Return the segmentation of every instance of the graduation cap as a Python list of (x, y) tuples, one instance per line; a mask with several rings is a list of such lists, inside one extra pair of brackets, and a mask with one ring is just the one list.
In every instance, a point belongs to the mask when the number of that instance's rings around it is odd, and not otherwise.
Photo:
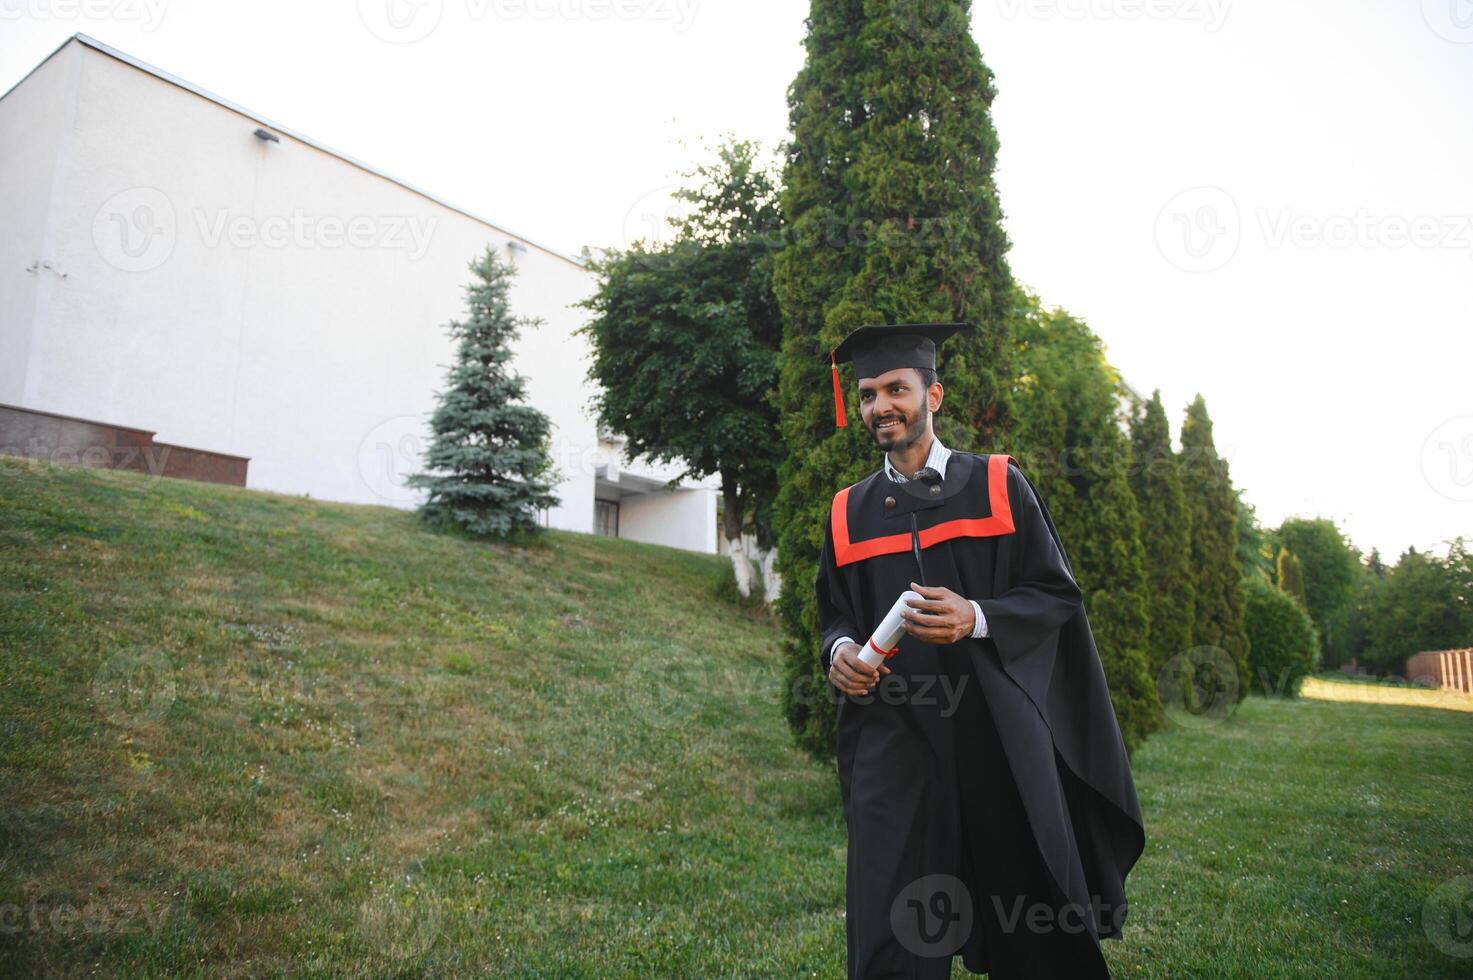
[(908, 367), (935, 370), (937, 349), (946, 338), (959, 331), (970, 328), (966, 323), (907, 323), (861, 326), (852, 331), (830, 353), (837, 428), (846, 425), (843, 397), (836, 364), (853, 360), (856, 378), (873, 378), (893, 370)]

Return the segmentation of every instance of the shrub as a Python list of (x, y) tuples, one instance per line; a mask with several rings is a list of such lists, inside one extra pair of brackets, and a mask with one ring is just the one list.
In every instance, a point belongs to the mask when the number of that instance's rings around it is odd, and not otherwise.
[(1305, 609), (1293, 598), (1259, 576), (1250, 576), (1242, 579), (1247, 599), (1245, 617), (1250, 646), (1249, 665), (1253, 680), (1267, 694), (1297, 696), (1302, 679), (1317, 668), (1319, 645), (1318, 632)]

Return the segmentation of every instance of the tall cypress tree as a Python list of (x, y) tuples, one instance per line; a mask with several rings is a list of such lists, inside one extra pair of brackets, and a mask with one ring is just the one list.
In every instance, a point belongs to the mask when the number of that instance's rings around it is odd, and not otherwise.
[(824, 522), (833, 493), (876, 468), (879, 450), (858, 424), (835, 430), (828, 366), (820, 357), (856, 326), (891, 322), (964, 321), (975, 328), (948, 341), (938, 368), (947, 393), (936, 433), (950, 448), (983, 452), (1003, 447), (1010, 419), (1003, 379), (1009, 377), (1004, 315), (1011, 280), (993, 172), (998, 144), (989, 116), (994, 80), (969, 32), (970, 4), (967, 0), (933, 0), (920, 21), (907, 4), (854, 0), (811, 0), (805, 43), (807, 61), (788, 92), (792, 140), (788, 146), (782, 201), (789, 236), (774, 265), (774, 286), (784, 318), (778, 399), (786, 451), (775, 512), (783, 589), (778, 606), (787, 636), (785, 707), (799, 743), (821, 758), (831, 754), (835, 714), (820, 669), (813, 591)]
[(1238, 670), (1238, 699), (1246, 698), (1251, 682), (1245, 616), (1246, 598), (1237, 551), (1238, 504), (1230, 480), (1227, 462), (1217, 455), (1206, 404), (1200, 393), (1189, 407), (1181, 431), (1183, 489), (1191, 512), (1191, 549), (1196, 597), (1193, 631), (1194, 646), (1213, 646), (1225, 650)]
[(1276, 559), (1276, 584), (1279, 589), (1297, 600), (1303, 608), (1308, 609), (1302, 565), (1298, 557), (1286, 547), (1281, 546)]
[(1183, 490), (1178, 459), (1173, 451), (1168, 423), (1158, 388), (1131, 421), (1132, 460), (1131, 485), (1140, 511), (1149, 595), (1151, 677), (1156, 677), (1171, 658), (1191, 648), (1195, 613), (1195, 587), (1191, 570), (1191, 517)]
[(516, 271), (489, 246), (469, 267), (477, 279), (466, 287), (467, 320), (450, 322), (446, 328), (458, 342), (456, 363), (452, 365), (431, 420), (433, 437), (426, 456), (427, 471), (410, 475), (405, 485), (429, 489), (428, 499), (419, 507), (422, 518), (433, 523), (454, 523), (471, 534), (500, 537), (539, 530), (538, 509), (558, 505), (559, 499), (553, 492), (549, 418), (539, 410), (523, 403), (526, 381), (509, 366), (513, 353), (510, 346), (523, 326), (536, 327), (540, 321), (512, 316), (508, 295), (510, 282)]
[(1014, 453), (1024, 470), (1031, 473), (1056, 523), (1084, 597), (1085, 606), (1109, 685), (1111, 698), (1126, 746), (1132, 749), (1163, 721), (1149, 655), (1149, 588), (1140, 516), (1130, 484), (1130, 444), (1119, 419), (1122, 387), (1116, 370), (1106, 361), (1102, 341), (1081, 321), (1061, 310), (1044, 311), (1033, 296), (1019, 290), (1018, 313), (1010, 327), (1020, 382), (1014, 401), (1017, 422)]

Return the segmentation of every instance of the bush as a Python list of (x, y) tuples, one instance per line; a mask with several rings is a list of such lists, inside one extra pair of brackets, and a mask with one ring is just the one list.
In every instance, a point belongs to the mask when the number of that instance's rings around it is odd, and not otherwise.
[(1297, 696), (1302, 679), (1318, 667), (1319, 636), (1308, 613), (1294, 598), (1275, 587), (1260, 575), (1244, 577), (1244, 589), (1247, 598), (1245, 617), (1250, 646), (1249, 665), (1253, 680), (1268, 695)]

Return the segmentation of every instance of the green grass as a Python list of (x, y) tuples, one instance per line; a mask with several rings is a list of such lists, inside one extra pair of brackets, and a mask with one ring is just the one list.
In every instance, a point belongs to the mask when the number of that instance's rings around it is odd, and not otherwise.
[[(762, 612), (736, 603), (723, 559), (556, 531), (539, 544), (512, 548), (426, 532), (411, 513), (0, 457), (0, 975), (752, 976), (843, 975), (844, 828), (833, 771), (794, 750), (779, 710), (779, 628)], [(1422, 927), (1423, 902), (1439, 884), (1473, 872), (1473, 715), (1419, 708), (1250, 698), (1223, 724), (1154, 735), (1134, 761), (1151, 842), (1130, 883), (1128, 939), (1105, 946), (1119, 977), (1473, 977), (1473, 963), (1435, 950)]]

